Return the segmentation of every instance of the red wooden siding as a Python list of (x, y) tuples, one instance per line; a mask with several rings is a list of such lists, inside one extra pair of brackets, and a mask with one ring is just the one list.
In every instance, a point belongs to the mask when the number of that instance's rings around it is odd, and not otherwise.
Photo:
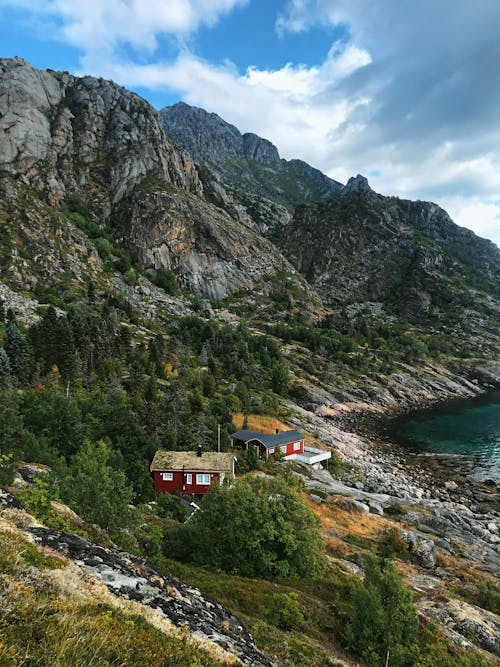
[[(168, 473), (169, 471), (154, 471), (154, 486), (155, 492), (174, 492), (196, 494), (203, 494), (208, 492), (212, 484), (219, 483), (220, 472), (207, 472), (183, 471), (170, 471), (174, 478), (169, 481), (162, 478), (163, 472)], [(196, 474), (210, 475), (210, 485), (204, 484), (196, 484)], [(190, 484), (188, 484), (188, 475), (192, 475)]]
[[(293, 454), (298, 454), (303, 453), (304, 449), (304, 440), (299, 440), (288, 443), (280, 445), (275, 447), (273, 451), (269, 449), (269, 456), (274, 456), (277, 451), (281, 449), (283, 456), (289, 456)], [(296, 450), (293, 446), (298, 442), (298, 447)]]

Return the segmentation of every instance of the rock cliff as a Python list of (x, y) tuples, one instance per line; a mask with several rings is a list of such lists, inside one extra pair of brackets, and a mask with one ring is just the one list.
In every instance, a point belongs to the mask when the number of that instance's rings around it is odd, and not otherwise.
[[(144, 268), (178, 270), (181, 285), (202, 297), (219, 298), (238, 290), (252, 289), (265, 282), (265, 276), (279, 270), (294, 271), (278, 250), (249, 229), (254, 223), (244, 209), (232, 200), (218, 181), (205, 173), (202, 181), (190, 155), (175, 145), (164, 131), (157, 113), (145, 100), (111, 82), (91, 77), (78, 78), (64, 72), (39, 71), (20, 58), (0, 60), (0, 164), (3, 194), (0, 215), (5, 219), (5, 252), (8, 265), (3, 276), (19, 289), (32, 289), (39, 281), (57, 283), (58, 274), (69, 274), (76, 283), (83, 283), (82, 275), (95, 279), (102, 269), (98, 253), (92, 243), (59, 210), (66, 198), (76, 196), (85, 204), (94, 224), (113, 235), (121, 235), (123, 246), (134, 252)], [(241, 152), (263, 161), (274, 159), (274, 147), (252, 134), (241, 139)], [(27, 243), (26, 258), (17, 258), (12, 250)], [(47, 229), (48, 219), (58, 229)], [(228, 151), (232, 142), (227, 138)]]
[(326, 302), (362, 301), (371, 299), (390, 300), (406, 315), (418, 318), (429, 314), (434, 306), (467, 305), (472, 299), (469, 289), (478, 289), (493, 294), (497, 290), (500, 276), (500, 250), (491, 242), (477, 237), (469, 230), (458, 227), (440, 207), (428, 202), (413, 202), (378, 195), (370, 189), (366, 180), (359, 176), (350, 181), (343, 195), (324, 203), (309, 204), (298, 208), (290, 224), (283, 230), (280, 246), (293, 264), (319, 292)]
[(39, 71), (20, 58), (0, 59), (0, 168), (20, 178), (26, 183), (46, 193), (51, 203), (58, 204), (67, 193), (85, 191), (92, 195), (101, 206), (104, 214), (151, 171), (157, 172), (171, 185), (201, 194), (202, 188), (189, 154), (174, 146), (163, 130), (155, 111), (145, 100), (109, 81), (89, 77), (77, 78), (65, 72)]
[(244, 206), (259, 230), (272, 236), (274, 231), (287, 223), (296, 206), (304, 202), (324, 200), (337, 195), (343, 190), (343, 186), (301, 160), (281, 160), (277, 148), (269, 141), (251, 133), (241, 134), (239, 130), (216, 115), (181, 102), (160, 111), (160, 116), (166, 130), (180, 146), (188, 150), (198, 163), (208, 166), (230, 191), (235, 200)]

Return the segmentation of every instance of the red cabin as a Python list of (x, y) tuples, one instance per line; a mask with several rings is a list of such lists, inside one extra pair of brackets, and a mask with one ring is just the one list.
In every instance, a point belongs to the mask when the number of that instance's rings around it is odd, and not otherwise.
[(226, 476), (234, 476), (236, 458), (230, 453), (208, 452), (201, 452), (201, 446), (197, 452), (185, 452), (161, 450), (157, 451), (151, 464), (150, 469), (154, 482), (155, 492), (177, 492), (181, 494), (188, 494), (201, 495), (207, 493), (213, 484), (221, 484)]
[(293, 457), (304, 453), (304, 435), (295, 430), (284, 431), (273, 434), (267, 434), (256, 431), (246, 430), (241, 430), (231, 435), (234, 447), (247, 449), (252, 446), (257, 449), (259, 458), (265, 459), (274, 457), (279, 451), (286, 458)]

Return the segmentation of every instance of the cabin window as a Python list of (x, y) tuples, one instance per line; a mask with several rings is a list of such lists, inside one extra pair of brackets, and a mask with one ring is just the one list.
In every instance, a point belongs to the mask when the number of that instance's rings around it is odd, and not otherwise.
[(287, 449), (287, 445), (285, 444), (286, 445), (281, 445), (279, 449), (284, 453), (286, 453)]
[(199, 485), (210, 485), (211, 481), (211, 477), (210, 474), (197, 474), (196, 477), (196, 483)]
[(186, 474), (186, 484), (191, 485), (192, 483), (192, 474)]
[(163, 481), (173, 481), (173, 473), (171, 472), (165, 472), (161, 473), (161, 478), (162, 476)]
[(293, 446), (293, 450), (295, 451), (299, 451), (301, 448), (301, 442), (299, 441), (300, 442), (295, 442)]
[(270, 448), (269, 450), (269, 454), (274, 454), (275, 450), (274, 448)]

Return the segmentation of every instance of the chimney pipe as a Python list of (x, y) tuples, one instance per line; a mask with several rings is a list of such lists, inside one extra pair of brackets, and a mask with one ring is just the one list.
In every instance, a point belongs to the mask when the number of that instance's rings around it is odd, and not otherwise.
[(277, 435), (279, 432), (279, 428), (276, 428), (275, 431)]
[(200, 443), (198, 446), (197, 453), (197, 457), (201, 457), (202, 455), (202, 446)]

